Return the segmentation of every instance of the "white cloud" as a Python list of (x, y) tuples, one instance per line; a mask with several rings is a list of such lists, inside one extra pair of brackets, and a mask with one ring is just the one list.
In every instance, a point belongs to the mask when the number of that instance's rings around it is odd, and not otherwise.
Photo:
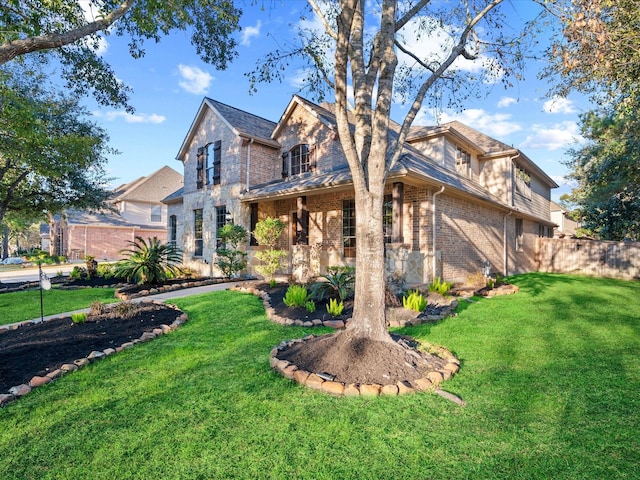
[(576, 122), (569, 121), (551, 125), (532, 125), (532, 133), (528, 136), (520, 147), (522, 149), (526, 148), (539, 149), (556, 150), (570, 147), (583, 140), (579, 132), (579, 128)]
[[(95, 7), (90, 0), (80, 0), (79, 5), (83, 11), (84, 19), (88, 22), (92, 22), (96, 20), (100, 13)], [(103, 34), (98, 33), (97, 47), (95, 51), (98, 56), (104, 55), (108, 49), (109, 44)]]
[(253, 38), (259, 36), (261, 27), (261, 20), (258, 20), (256, 26), (252, 26), (244, 27), (242, 32), (240, 44), (246, 46), (250, 46), (251, 40)]
[(517, 103), (518, 99), (511, 97), (502, 97), (499, 101), (497, 105), (498, 108), (505, 108), (513, 104)]
[(97, 111), (92, 114), (97, 117), (103, 118), (107, 121), (115, 121), (122, 118), (127, 123), (149, 123), (156, 124), (163, 123), (166, 119), (166, 117), (158, 114), (148, 114), (142, 113), (132, 114), (121, 111), (111, 111), (103, 113)]
[(199, 95), (203, 95), (207, 93), (208, 88), (213, 80), (213, 76), (197, 67), (180, 64), (178, 67), (179, 73), (182, 79), (179, 81), (179, 85), (187, 92)]
[(548, 113), (572, 114), (577, 112), (574, 106), (572, 101), (562, 97), (553, 97), (545, 102), (543, 105), (543, 112)]
[(440, 122), (445, 123), (456, 120), (488, 135), (501, 139), (511, 134), (522, 130), (522, 126), (518, 123), (511, 120), (512, 115), (503, 113), (492, 113), (488, 112), (483, 109), (468, 109), (460, 113), (444, 112), (440, 117)]

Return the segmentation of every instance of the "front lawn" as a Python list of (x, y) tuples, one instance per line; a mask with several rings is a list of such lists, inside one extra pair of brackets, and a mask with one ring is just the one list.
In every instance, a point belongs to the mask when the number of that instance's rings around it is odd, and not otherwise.
[(267, 321), (261, 302), (252, 296), (226, 291), (174, 300), (189, 316), (189, 321), (177, 331), (108, 358), (41, 388), (0, 410), (0, 479), (96, 478), (169, 478), (458, 479), (570, 479), (635, 478), (640, 457), (640, 283), (533, 273), (511, 279), (522, 289), (519, 294), (463, 304), (458, 315), (440, 322), (399, 330), (425, 341), (445, 345), (463, 361), (460, 373), (442, 386), (468, 402), (464, 408), (429, 392), (405, 397), (334, 398), (300, 386), (269, 371), (269, 350), (282, 340), (327, 331), (277, 325)]
[[(88, 307), (94, 301), (100, 301), (106, 303), (112, 303), (118, 301), (114, 298), (115, 288), (91, 288), (71, 290), (60, 289), (54, 286), (51, 290), (43, 290), (43, 311), (45, 316), (72, 311)], [(0, 294), (0, 325), (40, 318), (40, 292), (38, 288), (27, 290)]]

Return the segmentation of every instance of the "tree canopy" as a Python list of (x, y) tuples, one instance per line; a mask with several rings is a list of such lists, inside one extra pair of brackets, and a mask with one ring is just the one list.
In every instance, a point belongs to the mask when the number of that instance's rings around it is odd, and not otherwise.
[(24, 55), (47, 51), (56, 57), (62, 66), (62, 75), (66, 79), (68, 88), (78, 95), (83, 95), (91, 91), (99, 102), (106, 105), (130, 107), (127, 102), (127, 89), (116, 77), (110, 66), (98, 53), (102, 35), (125, 35), (129, 40), (129, 51), (134, 58), (144, 56), (144, 42), (150, 40), (157, 42), (172, 31), (190, 31), (191, 42), (202, 59), (220, 69), (224, 69), (237, 54), (235, 50), (236, 42), (230, 34), (239, 29), (240, 10), (235, 7), (232, 0), (184, 0), (168, 2), (155, 0), (71, 0), (48, 2), (32, 0), (9, 0), (0, 3), (0, 65)]
[(8, 211), (31, 217), (46, 212), (57, 212), (65, 208), (83, 208), (100, 206), (107, 197), (105, 172), (106, 154), (112, 151), (107, 146), (108, 137), (105, 131), (90, 122), (83, 120), (87, 113), (79, 104), (77, 98), (49, 91), (46, 82), (37, 71), (20, 68), (18, 72), (5, 68), (0, 70), (0, 224)]

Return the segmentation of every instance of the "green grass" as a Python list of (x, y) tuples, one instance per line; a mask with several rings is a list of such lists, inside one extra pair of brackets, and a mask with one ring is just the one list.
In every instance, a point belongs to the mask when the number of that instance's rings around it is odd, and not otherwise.
[(557, 275), (529, 274), (512, 279), (522, 288), (518, 295), (488, 299), (462, 305), (458, 316), (433, 324), (399, 330), (425, 341), (444, 345), (457, 354), (463, 363), (459, 373), (442, 387), (462, 397), (468, 404), (463, 408), (432, 393), (390, 398), (334, 398), (302, 387), (271, 372), (268, 365), (269, 350), (280, 341), (326, 331), (276, 325), (267, 321), (259, 299), (234, 292), (219, 292), (175, 300), (191, 319), (178, 331), (96, 363), (37, 390), (0, 411), (0, 478), (7, 479), (131, 479), (252, 478), (375, 479), (575, 479), (636, 478), (640, 452), (640, 283)]
[[(107, 288), (64, 290), (55, 287), (50, 290), (43, 292), (43, 311), (45, 316), (72, 311), (88, 307), (93, 301), (112, 302), (118, 301), (114, 298), (115, 288)], [(23, 291), (0, 294), (0, 325), (40, 318), (40, 293), (38, 288)]]

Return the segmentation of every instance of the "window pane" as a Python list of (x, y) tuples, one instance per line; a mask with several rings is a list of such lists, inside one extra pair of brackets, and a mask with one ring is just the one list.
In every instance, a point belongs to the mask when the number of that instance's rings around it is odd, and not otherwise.
[(343, 203), (343, 256), (349, 258), (355, 258), (356, 254), (356, 235), (355, 200), (345, 200)]
[(391, 243), (392, 239), (393, 229), (393, 201), (391, 195), (385, 195), (384, 199), (383, 208), (383, 229), (384, 243)]
[(218, 233), (219, 229), (223, 227), (227, 223), (226, 219), (227, 213), (226, 206), (220, 206), (216, 208), (216, 248), (220, 248), (224, 247), (221, 239), (219, 238)]
[(194, 238), (195, 242), (194, 249), (194, 256), (203, 256), (203, 209), (195, 209), (194, 212)]
[(311, 171), (310, 164), (310, 149), (308, 144), (302, 144), (295, 147), (291, 150), (291, 174), (294, 175)]

